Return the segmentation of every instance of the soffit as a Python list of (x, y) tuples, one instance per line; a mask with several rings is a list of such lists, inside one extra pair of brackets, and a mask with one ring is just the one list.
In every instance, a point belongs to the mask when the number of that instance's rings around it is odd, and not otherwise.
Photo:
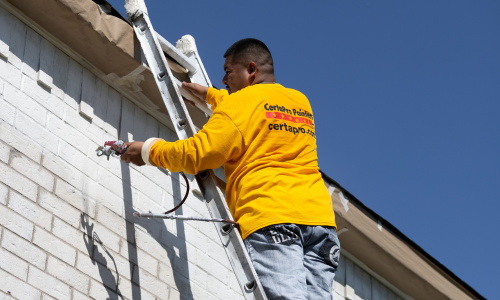
[[(79, 54), (87, 63), (87, 67), (96, 68), (109, 77), (113, 73), (120, 78), (129, 74), (142, 66), (141, 52), (139, 43), (130, 24), (121, 18), (102, 12), (98, 5), (91, 0), (7, 0), (24, 14), (57, 39)], [(168, 114), (151, 72), (147, 68), (140, 74), (144, 76), (144, 80), (139, 82), (138, 85), (142, 91), (136, 92), (125, 86), (119, 87), (138, 94), (138, 98), (146, 108), (159, 112), (164, 115)], [(174, 76), (181, 81), (190, 81), (185, 69), (167, 56), (168, 62)], [(206, 116), (197, 109), (188, 107), (195, 125), (201, 128), (206, 122)]]

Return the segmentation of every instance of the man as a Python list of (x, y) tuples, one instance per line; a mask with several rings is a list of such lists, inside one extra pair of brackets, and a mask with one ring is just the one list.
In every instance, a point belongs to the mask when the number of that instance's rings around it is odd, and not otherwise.
[(240, 231), (255, 269), (269, 299), (332, 299), (332, 283), (339, 261), (340, 247), (335, 228), (335, 218), (330, 196), (324, 184), (317, 164), (316, 141), (312, 111), (307, 98), (298, 91), (286, 88), (275, 82), (272, 56), (266, 45), (257, 39), (243, 39), (232, 45), (225, 53), (225, 75), (222, 81), (228, 90), (218, 90), (191, 83), (183, 83), (184, 87), (212, 105), (213, 113), (207, 124), (193, 137), (171, 143), (153, 138), (145, 142), (128, 143), (129, 149), (122, 156), (122, 160), (140, 165), (146, 163), (166, 168), (173, 172), (184, 171), (191, 174), (225, 165), (227, 203), (235, 221), (239, 223)]

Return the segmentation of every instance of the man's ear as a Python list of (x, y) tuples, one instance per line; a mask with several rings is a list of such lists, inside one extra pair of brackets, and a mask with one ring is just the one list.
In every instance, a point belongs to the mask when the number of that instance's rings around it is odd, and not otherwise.
[(255, 63), (253, 62), (249, 62), (247, 66), (247, 71), (249, 75), (249, 77), (253, 80), (254, 80), (256, 75), (257, 69), (257, 67)]

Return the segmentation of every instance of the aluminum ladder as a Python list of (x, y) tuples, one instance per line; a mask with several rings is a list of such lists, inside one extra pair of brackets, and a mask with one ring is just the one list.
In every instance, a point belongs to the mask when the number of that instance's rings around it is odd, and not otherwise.
[[(205, 104), (190, 97), (188, 92), (179, 88), (180, 82), (172, 74), (165, 57), (163, 51), (188, 70), (188, 74), (192, 82), (207, 86), (212, 86), (198, 55), (193, 40), (190, 46), (194, 48), (189, 54), (185, 55), (167, 41), (156, 34), (150, 21), (146, 7), (143, 0), (125, 0), (125, 7), (128, 16), (131, 21), (147, 62), (154, 77), (169, 115), (179, 139), (185, 139), (194, 135), (197, 131), (186, 108), (182, 95), (196, 102), (196, 106), (210, 116), (211, 112)], [(237, 279), (245, 299), (268, 300), (249, 257), (239, 231), (235, 229), (232, 224), (225, 223), (214, 223), (221, 241)], [(195, 176), (212, 218), (216, 218), (233, 220), (226, 203), (225, 198), (212, 170), (205, 170)]]

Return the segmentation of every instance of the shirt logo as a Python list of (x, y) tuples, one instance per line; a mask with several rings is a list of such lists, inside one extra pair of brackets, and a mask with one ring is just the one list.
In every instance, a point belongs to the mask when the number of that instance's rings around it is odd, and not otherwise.
[(287, 114), (275, 112), (266, 112), (266, 118), (271, 119), (281, 119), (289, 121), (296, 123), (302, 123), (310, 125), (312, 125), (312, 120), (302, 117), (295, 117)]

